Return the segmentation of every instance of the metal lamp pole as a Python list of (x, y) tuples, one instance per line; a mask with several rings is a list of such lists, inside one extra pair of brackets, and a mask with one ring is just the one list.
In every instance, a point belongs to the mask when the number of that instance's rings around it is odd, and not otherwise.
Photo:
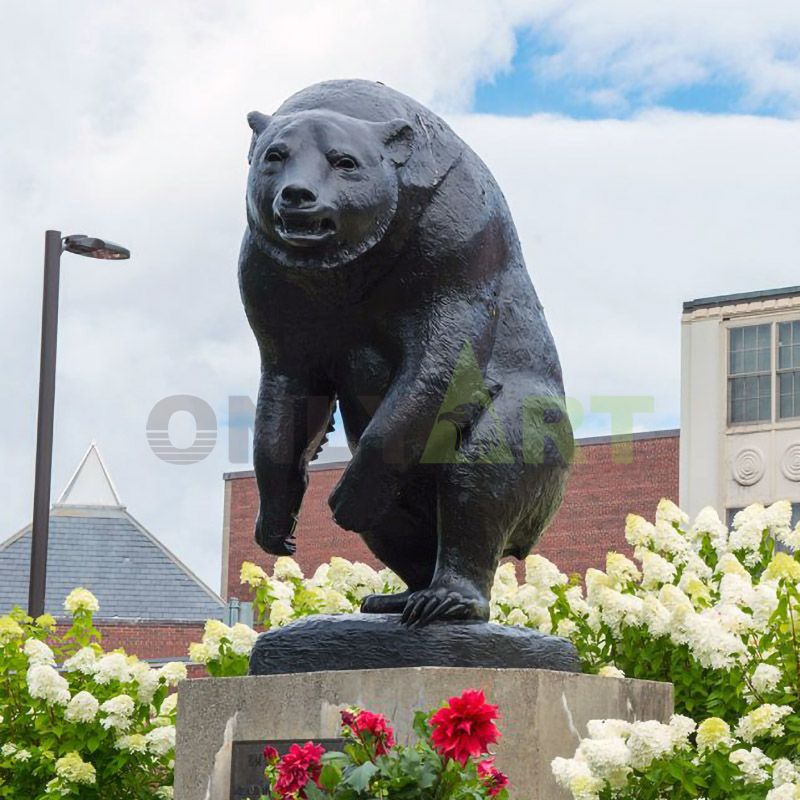
[(62, 237), (60, 231), (48, 230), (45, 237), (44, 279), (42, 313), (42, 331), (40, 365), (34, 499), (29, 586), (28, 613), (35, 618), (44, 614), (49, 525), (53, 438), (60, 269), (61, 254), (65, 251), (100, 259), (126, 259), (131, 256), (127, 249), (111, 242), (83, 235)]

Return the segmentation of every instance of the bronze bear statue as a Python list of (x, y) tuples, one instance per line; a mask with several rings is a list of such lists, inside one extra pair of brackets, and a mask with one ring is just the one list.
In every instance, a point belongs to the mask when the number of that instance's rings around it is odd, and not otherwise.
[(246, 201), (248, 225), (240, 252), (239, 279), (244, 308), (260, 349), (261, 374), (254, 433), (254, 466), (261, 500), (255, 538), (266, 552), (289, 555), (295, 551), (294, 531), (307, 481), (307, 467), (325, 440), (338, 402), (352, 458), (329, 500), (336, 523), (360, 534), (372, 552), (407, 583), (407, 593), (365, 598), (363, 612), (400, 613), (406, 625), (424, 625), (434, 620), (488, 619), (492, 578), (502, 556), (525, 557), (561, 502), (573, 445), (558, 356), (541, 306), (525, 266), (516, 230), (504, 197), (487, 167), (444, 121), (417, 102), (381, 84), (359, 80), (335, 80), (311, 86), (290, 97), (271, 117), (254, 111), (247, 116), (252, 132)]

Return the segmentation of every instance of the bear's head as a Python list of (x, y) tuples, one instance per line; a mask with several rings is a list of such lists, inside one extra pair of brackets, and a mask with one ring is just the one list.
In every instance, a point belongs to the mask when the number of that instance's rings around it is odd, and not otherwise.
[(383, 122), (369, 122), (334, 112), (320, 109), (270, 117), (253, 111), (247, 117), (253, 133), (249, 156), (250, 167), (247, 196), (249, 222), (259, 235), (258, 240), (272, 258), (287, 266), (338, 266), (349, 262), (371, 249), (384, 237), (397, 211), (399, 195), (398, 169), (411, 155), (413, 132), (407, 121), (399, 119)]

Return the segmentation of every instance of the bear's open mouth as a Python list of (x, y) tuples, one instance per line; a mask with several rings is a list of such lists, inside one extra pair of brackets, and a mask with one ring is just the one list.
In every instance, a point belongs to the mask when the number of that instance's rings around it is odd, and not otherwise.
[(282, 239), (291, 244), (315, 244), (326, 240), (336, 235), (336, 225), (333, 219), (315, 214), (295, 212), (291, 214), (284, 213), (280, 214), (276, 213), (274, 218), (276, 231)]

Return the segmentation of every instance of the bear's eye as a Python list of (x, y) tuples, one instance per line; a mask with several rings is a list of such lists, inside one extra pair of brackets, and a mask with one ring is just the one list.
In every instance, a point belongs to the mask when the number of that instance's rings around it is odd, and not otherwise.
[(265, 159), (267, 162), (276, 163), (284, 161), (285, 155), (281, 151), (274, 149), (269, 149), (265, 154)]
[(353, 157), (346, 155), (337, 155), (331, 157), (331, 163), (336, 169), (349, 170), (355, 170), (358, 165), (356, 161)]

